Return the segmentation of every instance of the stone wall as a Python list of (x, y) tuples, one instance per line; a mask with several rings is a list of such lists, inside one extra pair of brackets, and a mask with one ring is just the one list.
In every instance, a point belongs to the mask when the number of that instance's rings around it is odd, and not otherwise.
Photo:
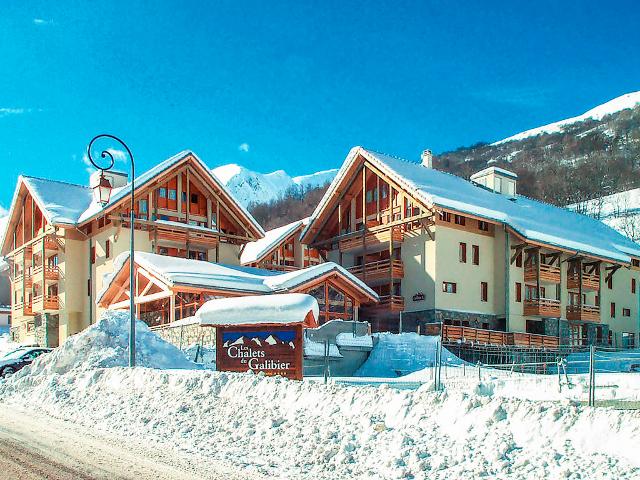
[(173, 344), (179, 348), (184, 349), (191, 345), (198, 344), (209, 347), (215, 347), (215, 335), (216, 329), (211, 327), (202, 327), (198, 324), (190, 324), (192, 325), (172, 326), (168, 325), (154, 328), (153, 331), (166, 341)]

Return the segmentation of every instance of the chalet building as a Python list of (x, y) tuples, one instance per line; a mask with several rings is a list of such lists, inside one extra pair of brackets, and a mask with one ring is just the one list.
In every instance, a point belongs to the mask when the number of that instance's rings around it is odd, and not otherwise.
[[(90, 187), (40, 178), (20, 176), (10, 210), (8, 226), (2, 241), (2, 254), (10, 263), (12, 335), (18, 341), (54, 346), (96, 321), (100, 308), (96, 303), (98, 293), (105, 291), (105, 282), (119, 265), (114, 262), (121, 253), (129, 251), (130, 231), (130, 186), (126, 173), (103, 172), (113, 190), (106, 204), (100, 203), (96, 188), (101, 181), (100, 172), (92, 174)], [(185, 151), (167, 159), (135, 179), (134, 221), (135, 249), (143, 254), (190, 259), (199, 264), (215, 263), (239, 266), (241, 252), (245, 245), (264, 238), (265, 231), (193, 152)], [(155, 283), (141, 282), (142, 289), (135, 292), (139, 310), (151, 324), (163, 324), (186, 314), (194, 292), (179, 291), (180, 295), (166, 295), (166, 288), (173, 288), (159, 280)], [(147, 304), (154, 295), (164, 302), (159, 320), (148, 309), (158, 307), (158, 303)], [(250, 280), (246, 275), (237, 282), (240, 294), (244, 291), (241, 284)], [(212, 292), (203, 288), (197, 302)], [(125, 289), (113, 298), (130, 293)], [(359, 306), (361, 296), (352, 303)], [(343, 276), (338, 270), (333, 276)], [(334, 280), (335, 287), (343, 284)], [(169, 309), (172, 301), (176, 308)]]
[[(136, 307), (138, 316), (152, 327), (165, 325), (194, 316), (199, 307), (209, 300), (219, 298), (287, 293), (306, 293), (315, 297), (319, 306), (319, 324), (332, 320), (357, 320), (360, 304), (375, 303), (378, 299), (374, 291), (339, 265), (329, 262), (306, 268), (285, 272), (222, 264), (182, 258), (173, 258), (150, 253), (136, 252), (134, 259), (134, 267), (136, 278)], [(129, 253), (123, 253), (116, 261), (113, 273), (106, 278), (104, 288), (98, 294), (97, 301), (100, 308), (129, 309)]]
[(303, 229), (308, 223), (309, 218), (305, 218), (266, 232), (264, 238), (246, 244), (241, 255), (241, 264), (270, 270), (291, 271), (319, 264), (322, 261), (318, 250), (301, 243), (300, 236)]
[(379, 294), (380, 302), (362, 311), (360, 318), (369, 320), (375, 330), (432, 331), (434, 326), (442, 327), (443, 336), (456, 335), (489, 343), (541, 346), (600, 344), (634, 345), (639, 329), (640, 246), (595, 219), (525, 197), (517, 194), (517, 174), (493, 166), (473, 175), (470, 181), (433, 169), (431, 152), (425, 151), (419, 164), (357, 147), (351, 150), (340, 170), (302, 233), (301, 242), (319, 250), (330, 260), (344, 266)]

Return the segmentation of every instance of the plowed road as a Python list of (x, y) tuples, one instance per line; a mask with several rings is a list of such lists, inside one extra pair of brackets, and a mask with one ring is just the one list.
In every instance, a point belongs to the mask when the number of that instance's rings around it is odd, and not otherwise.
[(254, 479), (259, 477), (210, 462), (203, 458), (181, 457), (176, 453), (156, 448), (152, 449), (127, 440), (101, 436), (88, 432), (72, 423), (18, 410), (0, 402), (0, 478), (10, 480), (152, 480), (165, 479), (169, 480), (216, 479)]

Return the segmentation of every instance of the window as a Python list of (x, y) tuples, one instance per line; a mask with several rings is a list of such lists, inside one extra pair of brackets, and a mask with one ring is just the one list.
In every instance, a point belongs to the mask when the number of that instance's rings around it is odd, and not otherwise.
[(631, 293), (634, 294), (636, 293), (636, 280), (637, 279), (633, 278), (631, 280)]
[(444, 293), (453, 293), (453, 294), (457, 293), (457, 284), (453, 282), (443, 282), (443, 286), (442, 288)]
[(516, 267), (520, 267), (521, 268), (523, 264), (523, 253), (521, 252), (517, 254), (516, 261)]
[(177, 191), (174, 189), (169, 189), (168, 193), (170, 194), (168, 196), (169, 200), (176, 200), (177, 198)]
[(110, 240), (106, 240), (105, 243), (105, 254), (106, 258), (110, 258), (111, 251), (110, 244)]
[(451, 222), (451, 214), (448, 212), (439, 212), (440, 220), (447, 222)]
[(467, 261), (466, 243), (460, 241), (459, 246), (459, 262), (462, 263), (466, 263)]
[(515, 193), (515, 183), (511, 181), (510, 180), (507, 184), (507, 188), (509, 196), (510, 195), (514, 195)]
[(613, 288), (613, 275), (610, 275), (607, 281), (608, 290)]
[(483, 302), (487, 302), (488, 300), (488, 283), (486, 282), (481, 282), (481, 301)]
[(622, 313), (623, 316), (625, 317), (629, 317), (631, 316), (630, 309), (628, 308), (623, 308)]
[(610, 316), (613, 318), (615, 318), (616, 314), (616, 307), (615, 302), (611, 302), (610, 305)]
[(139, 201), (139, 212), (142, 214), (147, 214), (148, 212), (148, 200), (144, 199), (143, 199)]
[(472, 248), (472, 261), (473, 265), (479, 265), (479, 246), (477, 245), (473, 245)]
[(90, 256), (91, 264), (95, 264), (96, 260), (96, 251), (95, 246), (92, 246), (90, 250)]
[(500, 192), (502, 191), (502, 179), (499, 177), (495, 177), (494, 184), (494, 190)]
[(635, 335), (634, 333), (626, 332), (622, 332), (622, 344), (623, 348), (633, 348), (635, 345)]
[(489, 229), (489, 225), (486, 221), (478, 220), (478, 229), (482, 231), (488, 231)]
[(162, 198), (166, 198), (167, 196), (167, 189), (163, 187), (161, 188), (159, 188), (159, 197)]
[(464, 226), (465, 224), (465, 217), (461, 215), (457, 215), (457, 214), (454, 216), (455, 224), (458, 225)]
[(636, 267), (640, 267), (640, 260), (636, 259), (632, 259), (632, 266)]
[(187, 195), (186, 192), (183, 191), (181, 195), (182, 201), (182, 202), (186, 203), (187, 199)]
[(521, 302), (522, 300), (522, 284), (518, 282), (516, 282), (515, 285), (515, 296), (516, 302)]
[(198, 194), (191, 194), (191, 203), (196, 204), (198, 203)]

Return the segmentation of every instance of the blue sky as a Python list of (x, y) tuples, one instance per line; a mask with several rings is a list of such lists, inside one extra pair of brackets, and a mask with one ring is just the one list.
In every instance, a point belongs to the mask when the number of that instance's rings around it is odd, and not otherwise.
[(135, 153), (140, 171), (183, 149), (193, 149), (212, 167), (233, 161), (262, 172), (283, 168), (295, 175), (338, 166), (352, 145), (361, 145), (413, 159), (426, 147), (438, 152), (481, 141), (493, 141), (532, 127), (575, 115), (624, 93), (640, 90), (639, 34), (640, 6), (637, 2), (451, 2), (316, 2), (168, 1), (48, 2), (3, 0), (0, 18), (0, 161), (3, 171), (0, 205), (8, 207), (19, 173), (87, 183), (87, 173), (81, 157), (92, 135), (106, 131), (123, 137)]

